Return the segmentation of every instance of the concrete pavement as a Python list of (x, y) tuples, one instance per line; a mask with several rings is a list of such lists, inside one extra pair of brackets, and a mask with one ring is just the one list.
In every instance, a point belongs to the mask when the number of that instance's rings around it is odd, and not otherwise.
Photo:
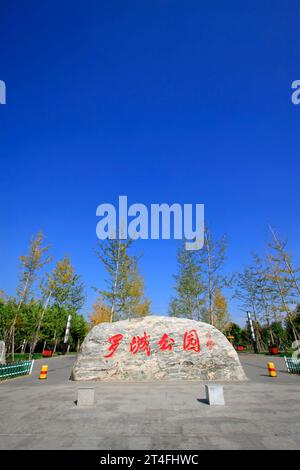
[[(266, 365), (270, 357), (241, 354), (241, 360), (248, 378), (248, 382), (224, 384), (225, 406), (212, 408), (205, 403), (204, 383), (195, 382), (115, 383), (96, 383), (96, 406), (85, 409), (76, 407), (77, 387), (83, 384), (69, 381), (71, 370), (75, 357), (68, 356), (36, 361), (32, 376), (15, 379), (0, 383), (0, 449), (152, 449), (300, 449), (300, 376), (287, 374), (283, 358), (271, 358), (279, 371), (277, 379), (268, 378)], [(38, 381), (40, 366), (45, 363), (49, 364), (48, 381)]]

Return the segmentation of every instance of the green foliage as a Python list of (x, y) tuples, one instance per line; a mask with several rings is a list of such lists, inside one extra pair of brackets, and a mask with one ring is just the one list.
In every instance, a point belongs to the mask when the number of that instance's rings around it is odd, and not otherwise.
[(15, 303), (11, 301), (7, 302), (4, 298), (0, 298), (0, 339), (4, 340), (6, 342), (9, 335), (10, 328), (14, 318), (16, 314), (17, 309)]
[[(81, 278), (75, 271), (68, 256), (58, 261), (51, 272), (47, 273), (44, 280), (40, 285), (41, 289), (38, 293), (36, 287), (42, 269), (52, 260), (48, 254), (49, 246), (44, 245), (44, 236), (40, 231), (31, 241), (28, 254), (20, 257), (21, 267), (21, 275), (16, 298), (9, 298), (0, 289), (0, 338), (5, 341), (9, 351), (18, 351), (22, 353), (30, 348), (32, 355), (37, 343), (39, 351), (44, 342), (59, 344), (63, 342), (68, 315), (72, 315), (70, 342), (70, 347), (76, 350), (88, 331), (88, 324), (80, 312), (85, 300), (83, 284)], [(235, 275), (235, 296), (239, 301), (243, 310), (251, 312), (259, 350), (265, 349), (270, 345), (275, 344), (283, 349), (290, 348), (292, 342), (300, 337), (300, 269), (294, 266), (291, 255), (287, 252), (286, 243), (281, 241), (274, 230), (270, 227), (272, 237), (267, 256), (262, 258), (255, 254), (251, 264)], [(226, 334), (234, 336), (234, 344), (251, 345), (251, 332), (249, 326), (242, 328), (233, 323), (228, 323), (229, 316), (227, 301), (223, 293), (223, 287), (231, 287), (231, 278), (223, 275), (223, 264), (225, 259), (226, 243), (224, 237), (216, 241), (206, 228), (203, 249), (196, 251), (188, 251), (181, 246), (177, 254), (178, 266), (174, 287), (175, 293), (170, 302), (169, 315), (177, 317), (183, 317), (210, 322)], [(114, 321), (126, 318), (142, 317), (150, 313), (150, 303), (144, 293), (144, 281), (139, 271), (137, 258), (128, 254), (132, 240), (107, 240), (100, 243), (97, 255), (107, 273), (106, 281), (107, 289), (97, 290), (100, 295), (99, 304), (91, 314), (92, 323), (96, 324), (102, 321)]]
[(78, 313), (83, 306), (84, 298), (84, 287), (79, 276), (75, 273), (69, 257), (65, 256), (62, 260), (58, 261), (52, 272), (46, 274), (46, 281), (41, 283), (41, 296), (37, 297), (34, 287), (40, 270), (52, 260), (48, 255), (49, 246), (44, 246), (44, 235), (40, 232), (37, 236), (32, 238), (28, 255), (20, 256), (21, 266), (21, 277), (20, 284), (17, 290), (17, 298), (7, 298), (2, 290), (0, 297), (0, 339), (4, 340), (10, 352), (18, 351), (22, 353), (30, 349), (31, 356), (37, 344), (41, 347), (44, 342), (50, 343), (54, 340), (59, 344), (64, 337), (68, 315), (72, 313), (72, 320), (70, 336), (70, 346), (76, 348), (82, 342), (87, 331), (87, 323), (82, 315)]
[(62, 260), (58, 261), (52, 273), (47, 275), (47, 280), (45, 284), (41, 286), (45, 297), (51, 296), (51, 302), (61, 308), (63, 307), (67, 309), (78, 311), (82, 308), (85, 299), (84, 292), (84, 287), (79, 275), (76, 274), (72, 265), (69, 257), (65, 256)]
[(297, 305), (297, 306), (290, 316), (289, 318), (285, 319), (285, 322), (284, 322), (286, 330), (286, 333), (288, 344), (291, 344), (294, 340), (295, 342), (295, 337), (294, 330), (296, 330), (299, 334), (300, 330), (300, 305)]
[(234, 344), (238, 345), (241, 344), (242, 336), (242, 328), (238, 325), (235, 323), (231, 322), (227, 327), (224, 333), (227, 337), (229, 336), (233, 336), (234, 338)]
[[(237, 274), (235, 278), (236, 283), (235, 296), (240, 300), (242, 308), (251, 312), (255, 320), (259, 320), (261, 326), (261, 340), (265, 347), (272, 344), (283, 346), (290, 342), (300, 338), (300, 330), (294, 312), (295, 304), (299, 302), (300, 290), (299, 283), (300, 279), (299, 274), (299, 268), (293, 266), (291, 255), (286, 250), (287, 242), (282, 242), (273, 229), (269, 226), (272, 237), (272, 241), (268, 245), (268, 255), (264, 258), (260, 258), (257, 254), (253, 255), (253, 260), (252, 265), (245, 268), (242, 272)], [(285, 328), (281, 325), (285, 324)]]
[(186, 251), (184, 245), (180, 248), (177, 255), (178, 267), (178, 271), (175, 276), (175, 294), (171, 299), (169, 307), (169, 315), (205, 321), (223, 329), (228, 319), (228, 313), (226, 308), (218, 306), (218, 302), (220, 298), (219, 294), (222, 288), (230, 285), (231, 279), (221, 274), (221, 270), (225, 259), (226, 245), (226, 241), (224, 237), (219, 240), (215, 241), (212, 236), (211, 232), (205, 227), (204, 236), (204, 244), (202, 250), (192, 251)]
[(232, 339), (234, 346), (238, 346), (238, 345), (246, 347), (252, 346), (251, 333), (249, 326), (247, 325), (243, 328), (241, 328), (238, 324), (231, 322), (227, 325), (227, 326), (224, 332), (224, 333), (226, 337), (231, 336), (235, 337)]
[(20, 284), (17, 290), (19, 300), (19, 304), (26, 303), (31, 295), (33, 295), (32, 289), (37, 276), (38, 271), (51, 261), (51, 257), (47, 254), (50, 246), (43, 246), (44, 240), (44, 236), (42, 232), (39, 232), (36, 236), (31, 239), (31, 241), (28, 255), (24, 255), (19, 257), (21, 264), (21, 271)]
[(179, 248), (177, 257), (178, 265), (178, 273), (174, 276), (175, 280), (175, 290), (176, 296), (171, 299), (169, 310), (169, 316), (182, 317), (198, 320), (198, 321), (202, 319), (202, 310), (204, 303), (203, 295), (204, 293), (204, 288), (197, 263), (196, 256), (194, 251), (186, 251), (184, 245)]
[(98, 243), (98, 249), (96, 253), (99, 259), (107, 273), (106, 284), (108, 285), (106, 290), (97, 290), (103, 299), (105, 303), (109, 306), (111, 313), (110, 321), (116, 321), (122, 317), (122, 312), (124, 305), (124, 299), (128, 285), (128, 280), (130, 268), (130, 257), (128, 254), (128, 250), (132, 242), (129, 240), (123, 241), (115, 239), (108, 239)]
[[(16, 351), (20, 351), (24, 341), (27, 346), (29, 346), (34, 337), (38, 320), (43, 306), (39, 303), (24, 304), (19, 308), (17, 320), (15, 327), (15, 339)], [(45, 341), (48, 343), (53, 343), (53, 338), (55, 333), (59, 341), (63, 341), (68, 316), (70, 312), (70, 310), (53, 305), (46, 309), (46, 310), (40, 331), (37, 339), (40, 344)], [(0, 300), (0, 339), (6, 341), (11, 324), (18, 308), (16, 300), (10, 300), (6, 302)], [(70, 346), (76, 348), (77, 344), (82, 342), (88, 330), (88, 326), (83, 316), (77, 313), (74, 309), (72, 312), (72, 319), (70, 335)]]

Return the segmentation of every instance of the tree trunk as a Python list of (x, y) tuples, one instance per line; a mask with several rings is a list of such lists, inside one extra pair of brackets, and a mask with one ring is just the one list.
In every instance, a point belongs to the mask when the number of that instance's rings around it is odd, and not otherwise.
[(46, 310), (52, 294), (52, 292), (51, 291), (45, 303), (41, 314), (33, 340), (30, 348), (29, 359), (30, 360), (31, 360), (34, 353), (35, 348), (38, 340), (38, 337), (41, 326)]
[(15, 327), (13, 327), (12, 335), (11, 350), (12, 358), (12, 362), (14, 362), (14, 347), (15, 331)]
[(24, 339), (22, 345), (21, 352), (23, 355), (26, 349), (27, 343), (28, 342)]

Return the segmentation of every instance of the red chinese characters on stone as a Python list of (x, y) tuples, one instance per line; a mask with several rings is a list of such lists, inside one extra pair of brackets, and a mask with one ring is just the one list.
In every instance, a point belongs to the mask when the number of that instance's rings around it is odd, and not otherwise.
[[(143, 336), (134, 336), (131, 341), (129, 346), (130, 348), (130, 352), (134, 355), (140, 351), (145, 352), (147, 356), (151, 356), (150, 340), (150, 335), (145, 332)], [(183, 341), (183, 351), (192, 351), (200, 353), (201, 351), (200, 342), (196, 329), (184, 332)], [(175, 343), (174, 339), (165, 332), (160, 339), (157, 344), (160, 351), (172, 351)], [(116, 334), (108, 339), (111, 344), (108, 349), (109, 353), (103, 357), (105, 358), (111, 358), (118, 348), (120, 343), (124, 336), (121, 334)], [(212, 336), (209, 331), (206, 335), (206, 347), (210, 350), (215, 346), (215, 342), (213, 341)]]
[(189, 332), (185, 332), (183, 342), (183, 349), (186, 351), (190, 351), (199, 352), (201, 351), (199, 338), (197, 333), (196, 330), (190, 330)]
[(149, 340), (150, 336), (145, 332), (144, 331), (144, 335), (140, 337), (141, 336), (134, 336), (130, 344), (130, 352), (135, 355), (138, 351), (142, 351), (146, 352), (147, 356), (150, 356), (151, 353)]
[(162, 337), (158, 343), (159, 346), (161, 351), (170, 351), (173, 349), (174, 339), (169, 337), (169, 335), (165, 333), (164, 333)]
[(111, 353), (107, 355), (103, 357), (105, 358), (110, 358), (114, 354), (118, 347), (120, 342), (123, 338), (123, 335), (121, 334), (117, 334), (109, 338), (109, 342), (111, 342), (112, 343), (108, 349), (110, 352)]
[(212, 349), (215, 345), (215, 343), (212, 338), (211, 333), (207, 332), (209, 333), (206, 333), (207, 340), (206, 345), (209, 350), (213, 350)]

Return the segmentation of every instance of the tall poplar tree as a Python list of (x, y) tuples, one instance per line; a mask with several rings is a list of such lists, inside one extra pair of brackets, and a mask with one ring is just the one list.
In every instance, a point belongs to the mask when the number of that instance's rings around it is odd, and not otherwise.
[(194, 251), (186, 250), (184, 243), (179, 249), (177, 254), (178, 270), (177, 274), (174, 275), (175, 281), (175, 295), (171, 300), (169, 307), (169, 315), (171, 316), (188, 318), (200, 321), (202, 318), (202, 310), (204, 303), (203, 295), (205, 291), (201, 276)]
[(132, 240), (108, 239), (102, 242), (98, 242), (98, 249), (96, 253), (103, 266), (107, 274), (106, 281), (107, 289), (97, 289), (103, 303), (109, 307), (110, 311), (110, 322), (117, 321), (121, 319), (144, 316), (150, 313), (150, 303), (144, 294), (144, 282), (139, 273), (138, 266), (138, 258), (129, 254), (129, 249), (132, 244)]
[(214, 325), (215, 321), (214, 298), (216, 293), (216, 289), (222, 289), (222, 288), (230, 285), (231, 279), (224, 276), (221, 272), (225, 259), (225, 255), (227, 246), (226, 239), (223, 235), (218, 241), (214, 239), (210, 230), (206, 227), (204, 231), (204, 243), (202, 249), (195, 251), (195, 255), (197, 260), (198, 271), (201, 277), (204, 288), (208, 314), (208, 320), (210, 324)]
[(18, 317), (18, 313), (22, 305), (27, 303), (30, 296), (33, 292), (33, 288), (39, 272), (43, 267), (51, 261), (51, 257), (48, 255), (49, 245), (44, 246), (44, 235), (41, 231), (34, 237), (32, 237), (28, 255), (24, 255), (20, 256), (21, 270), (20, 283), (17, 290), (18, 300), (17, 311), (15, 315), (10, 329), (9, 340), (9, 348), (12, 354), (12, 359), (14, 359), (14, 341), (15, 327)]
[(30, 350), (30, 354), (32, 355), (35, 349), (39, 336), (39, 332), (49, 303), (56, 308), (52, 310), (56, 312), (53, 324), (53, 339), (55, 343), (54, 350), (56, 350), (57, 344), (63, 324), (65, 314), (62, 319), (62, 313), (66, 311), (71, 312), (77, 312), (82, 308), (85, 298), (84, 291), (84, 287), (82, 282), (80, 276), (76, 274), (73, 266), (68, 256), (65, 256), (63, 259), (58, 261), (52, 273), (47, 273), (46, 281), (41, 287), (44, 295), (44, 299), (42, 308), (35, 331)]
[(97, 290), (110, 309), (110, 322), (117, 321), (120, 317), (122, 305), (123, 292), (126, 285), (129, 274), (130, 264), (130, 257), (128, 253), (128, 250), (132, 243), (132, 240), (107, 239), (98, 243), (98, 250), (95, 251), (107, 274), (106, 282), (107, 288), (106, 290), (98, 289)]
[(286, 319), (290, 323), (295, 341), (300, 339), (300, 333), (295, 326), (293, 320), (293, 311), (300, 298), (299, 295), (300, 291), (299, 284), (299, 268), (294, 268), (292, 264), (292, 260), (286, 249), (287, 242), (282, 242), (272, 227), (269, 227), (272, 235), (272, 242), (269, 244), (270, 252), (267, 257), (268, 265), (268, 278), (271, 283), (271, 288), (275, 302), (275, 308), (279, 315), (285, 315)]

